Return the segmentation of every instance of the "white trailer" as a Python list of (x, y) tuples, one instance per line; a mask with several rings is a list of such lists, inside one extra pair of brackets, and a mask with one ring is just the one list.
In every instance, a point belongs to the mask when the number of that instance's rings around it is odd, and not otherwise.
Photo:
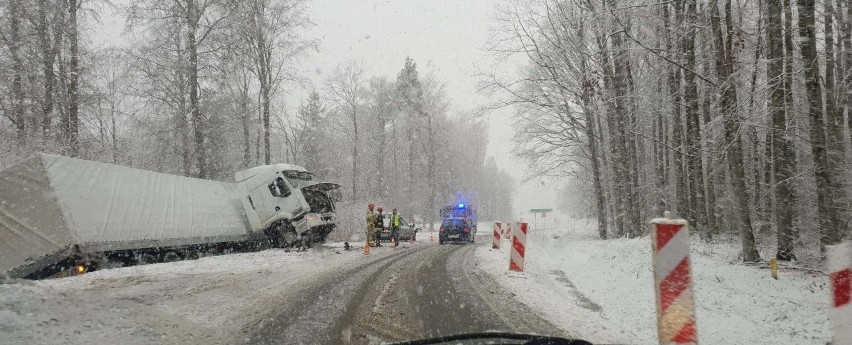
[(308, 245), (312, 242), (321, 241), (333, 227), (333, 203), (326, 193), (322, 193), (330, 206), (331, 217), (320, 223), (308, 221), (321, 218), (312, 209), (320, 209), (316, 200), (304, 197), (314, 189), (327, 189), (338, 185), (311, 181), (299, 181), (297, 187), (286, 175), (296, 171), (309, 174), (304, 168), (285, 164), (261, 166), (237, 173), (235, 183), (197, 179), (48, 154), (37, 154), (0, 172), (0, 273), (14, 277), (42, 278), (73, 269), (84, 271), (96, 268), (107, 260), (130, 264), (191, 258), (207, 251), (248, 250), (270, 244), (282, 246)]

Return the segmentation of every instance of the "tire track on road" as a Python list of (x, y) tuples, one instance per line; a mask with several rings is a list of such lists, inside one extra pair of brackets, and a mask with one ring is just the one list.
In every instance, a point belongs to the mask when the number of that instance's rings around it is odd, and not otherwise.
[(447, 270), (451, 272), (458, 272), (459, 289), (464, 290), (476, 295), (482, 301), (482, 305), (485, 314), (491, 313), (501, 320), (507, 330), (517, 333), (528, 333), (552, 336), (570, 337), (564, 330), (543, 318), (534, 310), (527, 305), (515, 298), (515, 294), (506, 289), (487, 273), (479, 269), (475, 256), (476, 246), (469, 246), (455, 253), (457, 257), (450, 259), (451, 263), (458, 265), (462, 263), (471, 263), (470, 265)]
[(347, 330), (364, 300), (358, 297), (365, 295), (370, 282), (374, 282), (388, 267), (394, 264), (393, 260), (408, 256), (423, 250), (428, 247), (409, 247), (400, 251), (347, 268), (341, 272), (329, 272), (289, 293), (284, 303), (279, 303), (278, 312), (256, 327), (252, 332), (253, 336), (246, 341), (250, 344), (331, 344), (348, 343), (351, 332)]
[(564, 331), (539, 316), (527, 306), (519, 301), (486, 273), (479, 270), (474, 253), (478, 245), (419, 245), (408, 247), (379, 258), (345, 267), (300, 284), (281, 301), (276, 301), (278, 311), (255, 329), (247, 342), (265, 344), (361, 344), (403, 341), (463, 333), (494, 331), (564, 336)]

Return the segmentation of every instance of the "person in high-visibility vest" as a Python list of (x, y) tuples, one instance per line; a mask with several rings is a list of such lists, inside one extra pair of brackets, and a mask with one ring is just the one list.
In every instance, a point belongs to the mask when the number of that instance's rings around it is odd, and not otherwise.
[(404, 225), (404, 221), (401, 216), (401, 215), (397, 213), (397, 209), (394, 208), (392, 211), (391, 219), (390, 219), (391, 237), (396, 245), (400, 242), (398, 240), (399, 238), (399, 229), (402, 223)]
[(375, 225), (375, 221), (376, 217), (373, 211), (375, 205), (371, 203), (372, 204), (368, 204), (368, 208), (366, 216), (366, 235), (367, 245), (374, 246), (375, 240), (375, 236), (374, 238), (375, 233), (374, 229)]

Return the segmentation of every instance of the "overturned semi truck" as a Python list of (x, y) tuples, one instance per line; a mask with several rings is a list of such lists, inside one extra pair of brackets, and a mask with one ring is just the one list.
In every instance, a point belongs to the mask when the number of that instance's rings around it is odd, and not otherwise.
[(314, 181), (314, 176), (304, 168), (289, 164), (278, 164), (255, 167), (235, 174), (235, 182), (223, 182), (185, 177), (49, 154), (36, 154), (0, 172), (0, 275), (36, 279), (72, 273), (81, 273), (107, 266), (117, 266), (195, 258), (208, 253), (255, 250), (269, 246), (288, 247), (306, 247), (324, 240), (335, 227), (334, 203), (340, 185)]

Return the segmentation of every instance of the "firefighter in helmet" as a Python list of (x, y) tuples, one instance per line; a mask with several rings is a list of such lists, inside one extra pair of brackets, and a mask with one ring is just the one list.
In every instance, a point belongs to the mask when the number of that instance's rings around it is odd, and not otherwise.
[(384, 226), (383, 222), (384, 218), (383, 210), (380, 206), (376, 209), (378, 213), (376, 214), (375, 219), (374, 237), (376, 241), (376, 245), (377, 247), (381, 246), (381, 233), (383, 230)]
[(366, 218), (366, 235), (367, 245), (373, 246), (375, 242), (374, 234), (375, 234), (374, 226), (375, 227), (376, 216), (374, 212), (374, 204), (370, 203), (367, 207), (368, 207)]

